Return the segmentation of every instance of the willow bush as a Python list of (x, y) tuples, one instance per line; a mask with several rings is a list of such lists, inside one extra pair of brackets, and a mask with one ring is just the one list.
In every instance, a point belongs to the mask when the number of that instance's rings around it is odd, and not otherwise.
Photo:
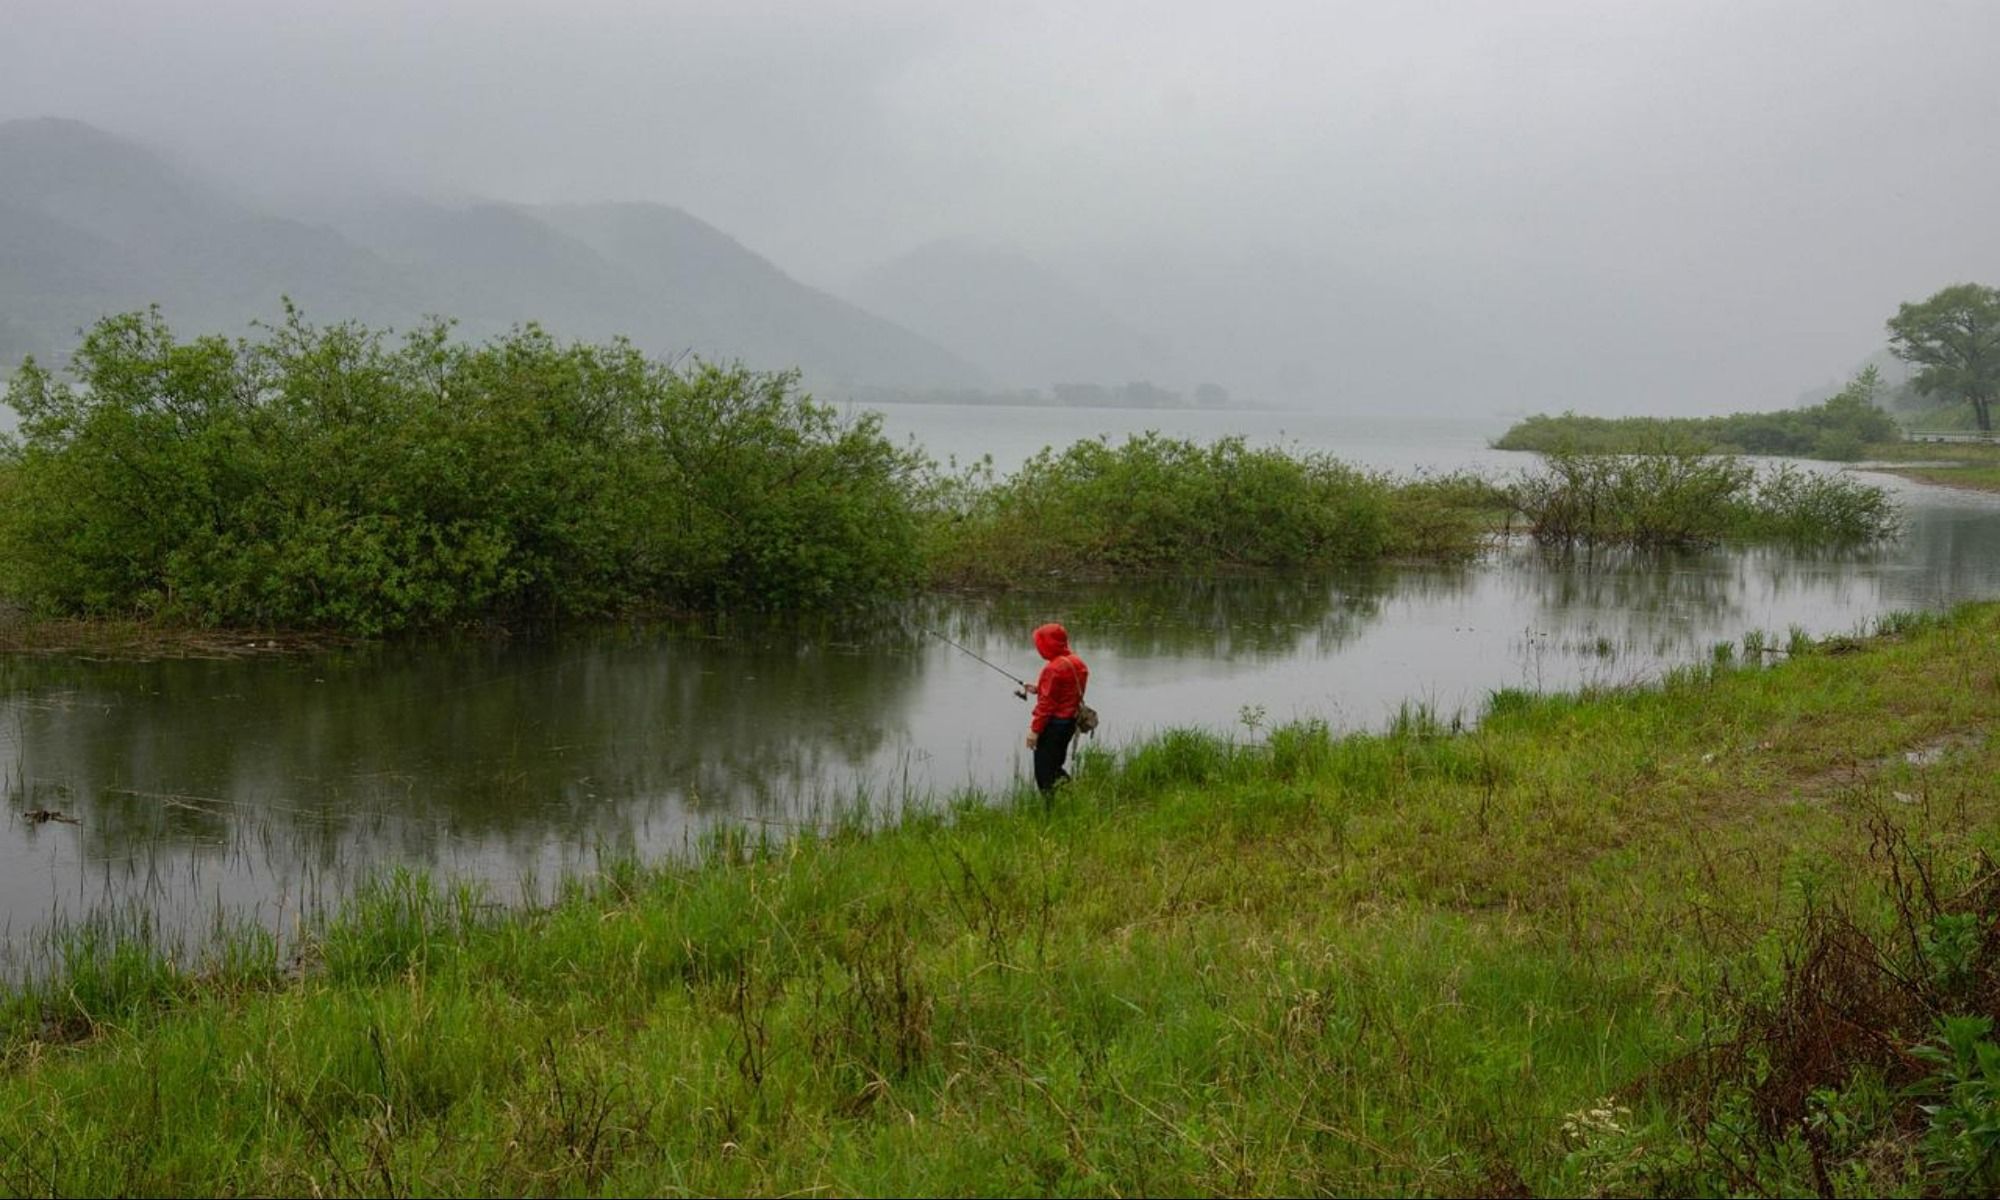
[(311, 326), (293, 311), (253, 340), (176, 339), (156, 312), (109, 318), (86, 336), (72, 362), (73, 383), (30, 363), (7, 391), (21, 427), (0, 456), (10, 495), (0, 519), (0, 557), (8, 590), (40, 608), (64, 613), (160, 615), (203, 623), (337, 628), (365, 634), (471, 620), (598, 614), (629, 605), (691, 606), (832, 604), (911, 584), (920, 576), (918, 482), (926, 466), (882, 437), (875, 417), (848, 422), (798, 394), (796, 376), (701, 364), (681, 368), (648, 359), (629, 344), (563, 345), (532, 325), (480, 346), (455, 342), (438, 322), (397, 341), (355, 325)]
[(1698, 546), (1727, 541), (1774, 541), (1819, 545), (1848, 545), (1886, 538), (1896, 530), (1900, 517), (1884, 490), (1838, 474), (1806, 471), (1787, 464), (1764, 472), (1739, 459), (1684, 451), (1647, 454), (1549, 454), (1541, 471), (1521, 473), (1510, 489), (1510, 499), (1539, 541), (1554, 545)]
[(1479, 518), (1500, 498), (1492, 487), (1461, 477), (1403, 483), (1349, 466), (1325, 454), (1249, 446), (1240, 436), (1205, 443), (1148, 432), (1116, 445), (1102, 438), (1077, 442), (1064, 449), (1045, 449), (1004, 480), (962, 488), (955, 518), (944, 523), (933, 556), (937, 576), (961, 582), (992, 582), (1042, 574), (1121, 575), (1221, 569), (1312, 567), (1404, 556), (1449, 557), (1471, 553), (1478, 546)]

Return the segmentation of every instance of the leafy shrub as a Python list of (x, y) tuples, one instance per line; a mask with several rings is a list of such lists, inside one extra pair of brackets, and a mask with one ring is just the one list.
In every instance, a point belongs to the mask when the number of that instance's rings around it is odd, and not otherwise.
[(257, 340), (175, 339), (157, 312), (108, 318), (83, 339), (69, 384), (30, 363), (16, 376), (6, 400), (21, 416), (19, 435), (0, 451), (9, 502), (0, 511), (1, 583), (44, 608), (68, 613), (162, 615), (205, 623), (329, 627), (366, 634), (476, 619), (592, 614), (628, 605), (822, 604), (910, 585), (918, 576), (921, 460), (890, 445), (873, 417), (849, 423), (797, 394), (795, 377), (701, 364), (680, 370), (646, 358), (628, 344), (563, 345), (531, 326), (481, 346), (453, 342), (440, 322), (395, 343), (358, 325), (310, 326), (291, 309)]
[(1842, 474), (1803, 470), (1787, 465), (1758, 474), (1748, 496), (1737, 506), (1734, 533), (1738, 536), (1773, 538), (1795, 542), (1860, 543), (1892, 535), (1900, 522), (1894, 503), (1883, 489), (1863, 483)]
[(1824, 430), (1815, 441), (1811, 457), (1831, 461), (1853, 462), (1862, 458), (1866, 451), (1866, 446), (1861, 437), (1851, 429)]
[(1300, 567), (1373, 560), (1396, 555), (1452, 556), (1468, 553), (1477, 545), (1480, 504), (1497, 505), (1495, 489), (1460, 476), (1401, 485), (1320, 454), (1250, 447), (1238, 436), (1205, 444), (1148, 433), (1116, 446), (1103, 439), (1080, 441), (1063, 450), (1045, 449), (1003, 482), (960, 491), (958, 505), (941, 525), (935, 563), (941, 577), (968, 582), (1001, 580), (1050, 571), (1107, 575), (1234, 567)]
[(1509, 492), (1537, 540), (1556, 545), (1700, 546), (1731, 538), (1841, 544), (1867, 541), (1892, 534), (1899, 518), (1884, 490), (1838, 475), (1803, 471), (1788, 465), (1762, 473), (1734, 457), (1712, 457), (1684, 450), (1670, 453), (1611, 455), (1558, 453), (1547, 456), (1543, 471), (1521, 474)]
[(1916, 1091), (1935, 1095), (1935, 1102), (1922, 1105), (1930, 1123), (1922, 1142), (1928, 1163), (1950, 1193), (1991, 1195), (2000, 1185), (2000, 1047), (1991, 1038), (1993, 1022), (1989, 1016), (1949, 1016), (1939, 1019), (1938, 1044), (1917, 1047), (1914, 1055), (1934, 1064), (1937, 1072), (1918, 1086)]
[(1729, 501), (1749, 486), (1752, 470), (1733, 459), (1710, 459), (1695, 454), (1589, 455), (1561, 453), (1548, 456), (1544, 473), (1521, 476), (1513, 492), (1515, 504), (1528, 519), (1536, 538), (1549, 543), (1660, 545), (1698, 544), (1717, 540), (1727, 528)]

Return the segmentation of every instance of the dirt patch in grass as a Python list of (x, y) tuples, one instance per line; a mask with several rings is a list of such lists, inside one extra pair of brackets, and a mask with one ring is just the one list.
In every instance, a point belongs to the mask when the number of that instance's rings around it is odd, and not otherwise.
[(1793, 798), (1818, 801), (1862, 787), (1872, 782), (1886, 770), (1905, 764), (1918, 769), (1933, 766), (1958, 753), (1981, 748), (1987, 740), (1984, 731), (1961, 729), (1924, 739), (1889, 754), (1866, 758), (1850, 758), (1828, 763), (1824, 768), (1792, 777), (1785, 789)]

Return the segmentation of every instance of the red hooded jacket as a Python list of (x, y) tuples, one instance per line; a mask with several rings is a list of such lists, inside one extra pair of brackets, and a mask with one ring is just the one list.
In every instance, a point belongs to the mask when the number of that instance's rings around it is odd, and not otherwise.
[(1047, 662), (1037, 681), (1037, 701), (1030, 724), (1031, 732), (1040, 733), (1051, 718), (1074, 718), (1082, 701), (1088, 678), (1088, 668), (1080, 658), (1070, 652), (1066, 629), (1056, 622), (1039, 626), (1032, 635), (1036, 649)]

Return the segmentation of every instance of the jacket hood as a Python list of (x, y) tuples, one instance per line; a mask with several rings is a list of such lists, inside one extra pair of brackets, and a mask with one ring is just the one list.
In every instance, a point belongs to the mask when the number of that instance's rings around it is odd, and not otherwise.
[(1036, 649), (1045, 660), (1053, 660), (1070, 652), (1066, 629), (1059, 623), (1047, 623), (1034, 630), (1033, 639)]

